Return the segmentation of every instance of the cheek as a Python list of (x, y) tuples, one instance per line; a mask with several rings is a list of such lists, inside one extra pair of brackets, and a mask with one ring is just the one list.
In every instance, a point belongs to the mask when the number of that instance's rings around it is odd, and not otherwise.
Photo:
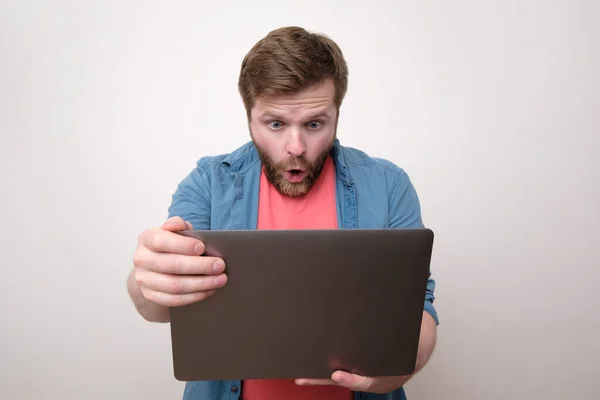
[(265, 130), (262, 126), (254, 125), (254, 123), (251, 127), (252, 135), (255, 142), (264, 150), (268, 150), (271, 145), (271, 141), (268, 137), (267, 132), (265, 132)]
[(274, 137), (268, 127), (266, 127), (251, 125), (252, 134), (255, 142), (271, 161), (275, 163), (279, 163), (281, 156), (280, 158), (281, 149), (282, 145), (278, 142), (277, 137)]
[(333, 138), (334, 133), (332, 132), (325, 135), (318, 135), (314, 136), (311, 142), (310, 146), (310, 150), (309, 159), (312, 161), (316, 160), (326, 148), (328, 148)]

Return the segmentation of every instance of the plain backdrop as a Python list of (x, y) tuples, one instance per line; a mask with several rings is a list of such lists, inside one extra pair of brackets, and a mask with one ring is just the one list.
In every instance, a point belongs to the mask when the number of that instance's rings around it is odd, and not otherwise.
[(340, 44), (350, 68), (349, 92), (342, 108), (338, 135), (344, 144), (393, 161), (406, 170), (420, 194), (425, 224), (437, 233), (432, 268), (437, 283), (436, 304), (440, 316), (439, 343), (430, 364), (406, 387), (410, 399), (600, 399), (600, 233), (599, 129), (600, 125), (600, 3), (596, 1), (323, 1), (76, 1), (0, 1), (0, 218), (2, 225), (0, 247), (0, 399), (179, 399), (184, 385), (173, 378), (169, 326), (145, 322), (133, 309), (124, 287), (140, 231), (163, 222), (173, 190), (201, 156), (228, 152), (249, 140), (243, 106), (236, 89), (240, 63), (249, 48), (272, 29), (291, 24), (328, 35)]

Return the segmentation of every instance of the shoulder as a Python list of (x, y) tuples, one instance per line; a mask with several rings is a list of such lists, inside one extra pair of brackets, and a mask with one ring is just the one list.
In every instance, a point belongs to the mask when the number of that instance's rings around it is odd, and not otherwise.
[(339, 150), (343, 156), (344, 162), (348, 168), (351, 175), (361, 174), (360, 171), (364, 170), (376, 173), (388, 180), (396, 181), (397, 180), (401, 181), (408, 178), (405, 170), (391, 160), (371, 155), (364, 151), (356, 148), (339, 145)]
[(394, 227), (421, 227), (420, 206), (416, 191), (405, 170), (390, 160), (370, 155), (363, 151), (354, 148), (342, 147), (339, 150), (341, 165), (345, 169), (359, 196), (364, 201), (371, 202), (381, 207), (387, 205), (387, 226)]
[(172, 195), (172, 200), (169, 209), (169, 216), (178, 215), (190, 222), (197, 229), (211, 228), (211, 216), (215, 200), (217, 203), (223, 201), (223, 193), (220, 188), (230, 185), (235, 181), (237, 174), (249, 169), (254, 163), (253, 146), (246, 144), (229, 153), (214, 155), (207, 155), (197, 159), (195, 167), (180, 181)]
[(196, 161), (196, 168), (206, 173), (212, 174), (222, 172), (238, 172), (242, 173), (257, 162), (259, 159), (258, 154), (254, 145), (252, 142), (247, 142), (230, 152), (214, 155), (209, 155), (203, 156)]
[(245, 172), (259, 160), (258, 154), (255, 149), (254, 145), (250, 142), (248, 142), (228, 153), (224, 153), (213, 155), (206, 155), (202, 156), (196, 160), (195, 166), (189, 174), (180, 182), (185, 185), (194, 184), (199, 186), (210, 187), (212, 183), (226, 181), (236, 174)]

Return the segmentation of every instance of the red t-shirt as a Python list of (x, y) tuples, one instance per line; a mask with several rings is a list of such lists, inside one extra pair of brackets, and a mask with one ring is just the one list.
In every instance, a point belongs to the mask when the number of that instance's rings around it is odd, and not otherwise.
[[(281, 195), (268, 181), (264, 173), (261, 174), (259, 198), (258, 229), (337, 229), (338, 225), (337, 220), (335, 190), (335, 172), (332, 159), (328, 157), (321, 174), (307, 195), (301, 198), (293, 198)], [(311, 400), (315, 399), (340, 400), (349, 400), (353, 399), (353, 393), (348, 389), (333, 385), (315, 386), (297, 386), (293, 379), (279, 379), (275, 380), (248, 380), (243, 382), (241, 396), (242, 400)]]

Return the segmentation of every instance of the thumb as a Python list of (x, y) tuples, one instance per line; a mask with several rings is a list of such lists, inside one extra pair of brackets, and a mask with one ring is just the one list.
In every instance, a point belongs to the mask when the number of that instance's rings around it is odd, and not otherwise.
[(162, 228), (163, 229), (174, 232), (176, 231), (189, 230), (194, 229), (191, 223), (182, 219), (180, 216), (176, 216), (168, 219), (163, 223)]
[(371, 384), (373, 379), (349, 373), (342, 371), (337, 371), (332, 374), (332, 380), (336, 382), (337, 384), (348, 388), (355, 391), (367, 391)]

